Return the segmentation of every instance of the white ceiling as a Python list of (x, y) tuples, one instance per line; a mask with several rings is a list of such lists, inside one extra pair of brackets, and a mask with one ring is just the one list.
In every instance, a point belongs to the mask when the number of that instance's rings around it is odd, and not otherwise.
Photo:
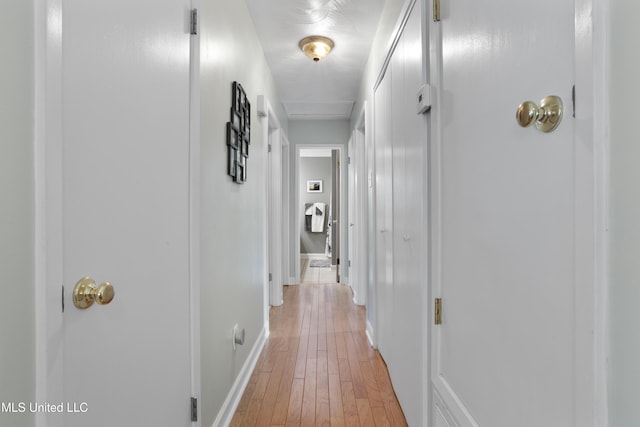
[[(326, 119), (349, 118), (356, 98), (373, 39), (385, 0), (246, 0), (273, 76), (279, 96), (290, 119)], [(318, 62), (314, 62), (305, 56), (298, 46), (299, 40), (310, 35), (322, 35), (333, 39), (336, 45), (328, 57)]]

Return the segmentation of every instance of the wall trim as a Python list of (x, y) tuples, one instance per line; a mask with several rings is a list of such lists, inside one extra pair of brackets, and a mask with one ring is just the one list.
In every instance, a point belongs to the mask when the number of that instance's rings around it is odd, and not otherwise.
[[(269, 276), (271, 268), (273, 253), (270, 241), (270, 232), (273, 225), (270, 200), (272, 194), (271, 181), (271, 165), (272, 159), (269, 154), (270, 132), (280, 131), (281, 127), (277, 115), (273, 109), (268, 97), (264, 95), (258, 95), (256, 103), (257, 105), (257, 113), (262, 124), (263, 150), (264, 189), (261, 201), (267, 215), (262, 215), (263, 225), (263, 253), (266, 255), (263, 272), (263, 295), (264, 299), (263, 310), (263, 323), (266, 329), (269, 330), (269, 311), (273, 296), (273, 290), (270, 285)], [(276, 281), (280, 280), (281, 275), (281, 271), (271, 271), (276, 274)], [(275, 300), (282, 299), (281, 286)], [(276, 268), (282, 264), (280, 261), (275, 264)]]
[[(201, 149), (201, 131), (201, 82), (200, 75), (201, 63), (200, 50), (201, 38), (199, 30), (198, 34), (190, 36), (190, 109), (189, 116), (190, 124), (189, 147), (189, 281), (190, 314), (191, 388), (191, 395), (201, 399), (202, 370), (201, 365), (201, 291), (201, 202)], [(192, 7), (196, 8), (200, 6), (200, 0), (191, 0)], [(200, 420), (202, 410), (200, 406), (198, 415)]]
[(374, 309), (368, 306), (369, 295), (368, 280), (368, 265), (370, 249), (368, 245), (368, 235), (369, 225), (367, 209), (368, 205), (368, 183), (367, 170), (368, 166), (367, 139), (372, 133), (371, 128), (371, 120), (367, 120), (368, 102), (365, 100), (357, 117), (356, 123), (353, 129), (352, 144), (353, 153), (348, 154), (354, 156), (355, 168), (354, 174), (356, 183), (354, 187), (355, 193), (348, 196), (353, 199), (354, 212), (349, 212), (356, 224), (353, 234), (353, 241), (349, 240), (349, 247), (353, 249), (353, 256), (351, 268), (355, 274), (349, 273), (349, 281), (354, 292), (354, 304), (367, 306), (368, 311)]
[[(35, 280), (35, 399), (39, 402), (61, 401), (64, 397), (64, 347), (56, 344), (63, 329), (63, 318), (60, 305), (61, 286), (63, 282), (62, 257), (62, 116), (62, 5), (61, 0), (47, 0), (34, 3), (34, 130), (34, 151), (35, 221), (34, 228), (35, 258), (34, 262)], [(35, 415), (35, 426), (61, 427), (65, 419), (40, 412)]]
[(374, 84), (373, 90), (374, 92), (382, 81), (386, 73), (386, 71), (396, 47), (402, 35), (407, 22), (415, 5), (417, 0), (406, 0), (400, 14), (400, 18), (391, 34), (392, 36), (386, 50), (386, 54), (378, 76)]
[(267, 328), (263, 328), (251, 351), (239, 373), (217, 416), (211, 427), (225, 426), (229, 426), (256, 365), (263, 348), (267, 340), (269, 333)]
[(365, 333), (371, 347), (375, 349), (377, 348), (376, 344), (375, 343), (375, 336), (374, 329), (370, 321), (368, 319), (366, 322), (366, 329)]
[(596, 2), (592, 0), (576, 0), (576, 9), (580, 11), (591, 11), (591, 19), (588, 23), (588, 37), (584, 37), (580, 46), (588, 52), (576, 56), (584, 62), (576, 66), (576, 74), (583, 79), (585, 84), (591, 84), (593, 93), (588, 106), (593, 117), (600, 117), (604, 120), (593, 120), (593, 133), (595, 189), (595, 216), (594, 220), (595, 246), (595, 276), (594, 291), (595, 297), (594, 330), (595, 352), (594, 356), (595, 420), (594, 426), (609, 426), (608, 375), (609, 345), (610, 341), (609, 318), (610, 237), (609, 232), (610, 216), (610, 143), (610, 99), (609, 95), (610, 69), (610, 2)]

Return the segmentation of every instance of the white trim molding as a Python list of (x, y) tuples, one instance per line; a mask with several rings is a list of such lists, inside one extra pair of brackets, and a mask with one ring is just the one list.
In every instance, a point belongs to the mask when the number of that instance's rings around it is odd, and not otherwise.
[(266, 342), (269, 334), (268, 329), (264, 328), (261, 332), (235, 381), (230, 390), (215, 420), (211, 427), (222, 427), (230, 425), (232, 419), (238, 406), (244, 392)]

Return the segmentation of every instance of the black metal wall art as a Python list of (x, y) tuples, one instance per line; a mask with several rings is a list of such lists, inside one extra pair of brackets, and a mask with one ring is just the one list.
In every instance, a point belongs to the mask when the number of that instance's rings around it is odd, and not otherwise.
[(230, 120), (226, 126), (226, 132), (228, 152), (228, 173), (233, 179), (233, 181), (240, 184), (245, 182), (247, 178), (247, 166), (249, 154), (250, 136), (250, 120), (251, 115), (250, 104), (247, 99), (246, 94), (240, 83), (234, 81), (232, 85), (232, 104), (230, 112)]

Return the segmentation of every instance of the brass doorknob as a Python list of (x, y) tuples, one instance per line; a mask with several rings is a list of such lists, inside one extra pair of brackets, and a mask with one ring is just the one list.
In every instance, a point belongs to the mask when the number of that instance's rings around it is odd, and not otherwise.
[(95, 280), (89, 277), (84, 277), (78, 281), (74, 289), (73, 296), (73, 302), (76, 307), (80, 309), (85, 309), (91, 306), (95, 302), (101, 305), (109, 304), (113, 300), (115, 293), (113, 286), (109, 282), (105, 282), (96, 287), (96, 283)]
[(557, 96), (546, 96), (541, 102), (539, 107), (532, 101), (526, 101), (520, 104), (516, 113), (516, 119), (519, 125), (523, 127), (527, 127), (535, 123), (537, 129), (543, 132), (550, 132), (556, 129), (562, 120), (563, 110), (563, 104), (561, 98)]

